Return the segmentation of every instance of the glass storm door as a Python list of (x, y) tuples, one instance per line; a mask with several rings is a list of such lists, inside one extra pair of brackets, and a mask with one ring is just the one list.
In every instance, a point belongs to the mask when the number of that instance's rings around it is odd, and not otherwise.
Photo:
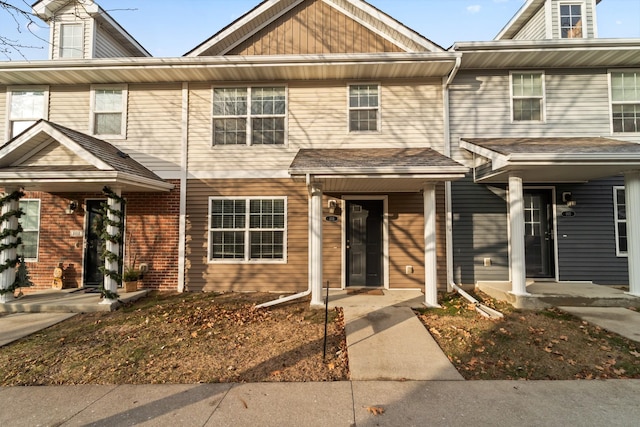
[(100, 255), (104, 246), (104, 241), (97, 235), (95, 225), (102, 220), (101, 206), (102, 200), (88, 200), (86, 203), (86, 213), (87, 217), (86, 224), (85, 237), (86, 243), (85, 247), (83, 271), (84, 271), (84, 287), (99, 287), (103, 284), (104, 276), (100, 269), (101, 264)]
[(347, 239), (346, 243), (347, 277), (347, 286), (365, 286), (378, 287), (383, 285), (382, 272), (383, 260), (383, 200), (358, 200), (347, 202)]
[(525, 190), (524, 195), (525, 237), (525, 250), (526, 276), (532, 278), (551, 278), (555, 276), (554, 254), (553, 221), (553, 206), (551, 202), (551, 190)]

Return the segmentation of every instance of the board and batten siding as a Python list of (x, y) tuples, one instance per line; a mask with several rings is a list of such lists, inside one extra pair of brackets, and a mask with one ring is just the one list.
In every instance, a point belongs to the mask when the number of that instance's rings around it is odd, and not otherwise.
[(441, 83), (440, 79), (430, 79), (423, 81), (378, 82), (381, 89), (380, 132), (367, 132), (357, 133), (348, 131), (348, 95), (347, 82), (294, 82), (288, 84), (287, 144), (283, 146), (212, 146), (212, 84), (190, 84), (189, 107), (189, 170), (193, 173), (204, 171), (211, 173), (229, 170), (253, 170), (286, 172), (299, 149), (304, 148), (395, 148), (428, 147), (440, 152), (444, 151), (442, 98)]
[(624, 186), (624, 180), (622, 176), (593, 181), (585, 184), (561, 185), (556, 186), (557, 204), (562, 204), (562, 193), (567, 191), (571, 192), (578, 205), (571, 209), (575, 212), (575, 216), (566, 216), (558, 215), (557, 219), (559, 263), (560, 280), (576, 281), (589, 280), (597, 284), (618, 285), (628, 284), (628, 257), (616, 255), (614, 200), (614, 193), (613, 186)]
[(304, 2), (289, 11), (232, 49), (228, 54), (235, 55), (278, 55), (301, 54), (358, 53), (391, 52), (402, 52), (400, 48), (356, 21), (340, 12), (322, 0), (317, 0), (310, 2)]
[(514, 35), (513, 40), (531, 40), (546, 39), (546, 10), (543, 5), (528, 22), (524, 25), (520, 31)]
[(182, 85), (177, 83), (165, 84), (129, 84), (128, 89), (127, 135), (126, 141), (118, 140), (111, 141), (119, 146), (138, 161), (161, 176), (165, 173), (180, 171), (182, 140)]
[[(473, 285), (479, 281), (505, 281), (509, 279), (508, 227), (506, 193), (504, 189), (475, 184), (471, 175), (463, 180), (452, 182), (453, 239), (454, 259), (453, 273), (454, 281), (459, 284)], [(484, 266), (484, 258), (491, 258), (491, 266)]]
[(465, 162), (468, 166), (471, 156), (466, 151), (458, 148), (459, 138), (516, 137), (612, 136), (611, 127), (608, 81), (607, 70), (571, 70), (551, 71), (539, 70), (545, 72), (545, 121), (529, 121), (515, 122), (511, 121), (510, 80), (509, 71), (499, 71), (479, 75), (472, 72), (462, 72), (458, 74), (450, 90), (450, 120), (452, 156), (455, 160)]
[[(187, 189), (186, 276), (186, 288), (190, 291), (267, 291), (296, 292), (307, 290), (308, 284), (308, 192), (305, 184), (288, 179), (274, 180), (229, 180), (189, 180)], [(254, 262), (234, 264), (208, 263), (208, 226), (209, 200), (211, 196), (234, 197), (250, 197), (254, 196), (287, 198), (287, 228), (286, 232), (287, 256), (286, 263), (262, 263)]]
[(114, 38), (101, 28), (98, 23), (96, 30), (94, 52), (94, 58), (101, 58), (126, 57), (133, 56), (124, 48)]

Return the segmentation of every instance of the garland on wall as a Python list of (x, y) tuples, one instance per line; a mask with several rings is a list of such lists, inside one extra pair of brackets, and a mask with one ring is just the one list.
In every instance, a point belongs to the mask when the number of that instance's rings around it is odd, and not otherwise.
[[(22, 244), (22, 240), (19, 235), (24, 230), (19, 222), (16, 229), (6, 228), (0, 232), (0, 242), (9, 237), (16, 239), (12, 242), (7, 244), (4, 243), (0, 244), (0, 253), (9, 250), (16, 250), (16, 257), (8, 259), (0, 265), (0, 274), (9, 269), (18, 267), (14, 281), (7, 289), (0, 289), (0, 295), (12, 293), (17, 289), (23, 287), (28, 287), (33, 285), (30, 280), (26, 264), (23, 257), (17, 254), (17, 248)], [(17, 190), (0, 198), (0, 209), (10, 202), (15, 201), (19, 202), (24, 195), (23, 191)], [(0, 223), (4, 223), (10, 221), (13, 217), (20, 218), (24, 213), (19, 207), (18, 209), (5, 212), (4, 214), (0, 215)]]
[[(120, 210), (113, 209), (109, 206), (108, 201), (101, 204), (101, 216), (95, 219), (101, 218), (94, 225), (98, 236), (105, 242), (111, 242), (115, 244), (118, 249), (118, 253), (111, 252), (107, 248), (106, 243), (100, 256), (102, 263), (100, 270), (104, 275), (116, 281), (118, 287), (122, 282), (122, 276), (120, 272), (123, 264), (123, 259), (121, 253), (124, 240), (124, 225), (123, 216), (125, 199), (115, 193), (108, 187), (104, 187), (103, 192), (107, 197), (120, 203)], [(103, 282), (99, 289), (103, 297), (107, 299), (117, 299), (120, 295), (105, 288)], [(117, 270), (110, 270), (106, 268), (106, 261), (117, 263)], [(116, 234), (111, 234), (107, 231), (109, 226), (116, 227)], [(110, 219), (109, 215), (116, 217), (115, 221)]]

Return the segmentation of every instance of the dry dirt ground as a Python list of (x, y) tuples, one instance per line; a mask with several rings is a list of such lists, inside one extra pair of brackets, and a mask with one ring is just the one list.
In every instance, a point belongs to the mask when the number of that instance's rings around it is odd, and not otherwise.
[(306, 299), (258, 310), (254, 309), (254, 304), (275, 299), (274, 294), (168, 294), (154, 293), (148, 297), (115, 312), (83, 314), (0, 349), (0, 385), (119, 384), (186, 383), (288, 381), (332, 381), (348, 379), (348, 366), (342, 314), (340, 310), (329, 310), (329, 318), (326, 360), (323, 361), (325, 310), (310, 309)]
[(604, 330), (556, 308), (537, 311), (517, 310), (506, 304), (497, 304), (489, 298), (481, 294), (476, 296), (488, 305), (498, 309), (505, 315), (504, 319), (492, 320), (482, 317), (462, 298), (456, 295), (448, 295), (441, 298), (443, 309), (419, 311), (419, 317), (455, 366), (465, 379), (473, 380), (506, 379), (551, 380), (628, 378), (640, 378), (640, 344)]

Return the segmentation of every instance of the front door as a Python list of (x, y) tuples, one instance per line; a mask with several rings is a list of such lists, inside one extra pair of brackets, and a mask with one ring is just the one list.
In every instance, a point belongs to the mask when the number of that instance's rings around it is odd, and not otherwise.
[(346, 243), (347, 279), (347, 286), (365, 286), (378, 287), (383, 285), (383, 225), (384, 205), (382, 200), (353, 200), (346, 203), (347, 217)]
[(104, 242), (96, 232), (96, 222), (102, 221), (101, 204), (104, 202), (100, 200), (88, 200), (86, 203), (86, 224), (85, 237), (86, 243), (85, 248), (83, 268), (84, 276), (84, 287), (96, 288), (101, 286), (104, 281), (104, 276), (100, 269), (101, 264), (100, 255), (104, 246)]
[(526, 273), (527, 277), (534, 278), (551, 278), (555, 276), (554, 249), (554, 238), (552, 194), (551, 190), (537, 189), (524, 190), (525, 235), (525, 251)]

